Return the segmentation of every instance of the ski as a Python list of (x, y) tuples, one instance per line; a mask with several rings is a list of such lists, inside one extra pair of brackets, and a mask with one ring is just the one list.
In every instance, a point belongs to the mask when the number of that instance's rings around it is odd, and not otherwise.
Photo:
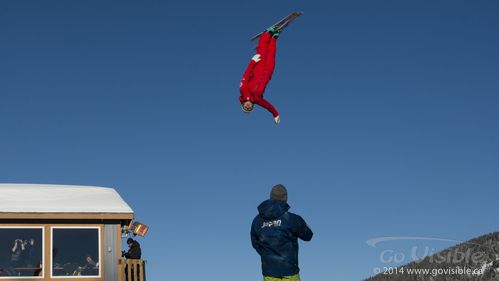
[[(281, 31), (290, 24), (290, 23), (303, 14), (302, 12), (294, 12), (272, 25), (272, 27), (276, 30)], [(250, 40), (253, 41), (262, 35), (265, 31), (263, 31), (259, 33), (251, 38)]]

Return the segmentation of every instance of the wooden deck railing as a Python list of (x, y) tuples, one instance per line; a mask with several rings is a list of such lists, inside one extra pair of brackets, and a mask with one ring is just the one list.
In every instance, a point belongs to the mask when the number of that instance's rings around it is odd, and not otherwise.
[(145, 261), (137, 259), (119, 259), (118, 262), (119, 266), (118, 275), (118, 281), (145, 281)]

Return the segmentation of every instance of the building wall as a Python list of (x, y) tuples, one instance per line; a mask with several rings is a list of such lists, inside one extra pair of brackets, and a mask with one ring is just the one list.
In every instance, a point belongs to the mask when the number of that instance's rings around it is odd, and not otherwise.
[(105, 281), (118, 281), (118, 260), (121, 255), (121, 239), (118, 238), (121, 237), (120, 229), (120, 225), (113, 225), (106, 224), (104, 227), (104, 244), (103, 248), (104, 254), (104, 263), (105, 267), (104, 278)]

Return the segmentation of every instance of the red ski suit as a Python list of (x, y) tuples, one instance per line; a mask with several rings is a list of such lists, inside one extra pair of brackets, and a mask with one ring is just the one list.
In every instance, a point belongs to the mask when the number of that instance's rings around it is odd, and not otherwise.
[(241, 95), (239, 98), (241, 104), (248, 100), (265, 108), (276, 118), (279, 114), (273, 105), (263, 98), (263, 94), (268, 83), (271, 79), (275, 66), (276, 42), (276, 38), (272, 37), (270, 33), (266, 32), (260, 36), (259, 42), (256, 48), (256, 52), (260, 55), (261, 60), (258, 62), (251, 60), (244, 74), (240, 84), (240, 91)]

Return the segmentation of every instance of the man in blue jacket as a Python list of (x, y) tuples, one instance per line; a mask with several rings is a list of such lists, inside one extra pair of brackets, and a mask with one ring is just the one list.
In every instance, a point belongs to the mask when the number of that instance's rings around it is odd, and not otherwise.
[(259, 214), (254, 218), (251, 229), (251, 237), (252, 245), (261, 257), (262, 268), (262, 272), (264, 276), (264, 281), (300, 281), (298, 262), (298, 238), (309, 242), (314, 234), (301, 217), (288, 211), (290, 207), (287, 203), (287, 190), (283, 185), (279, 184), (272, 188), (270, 195), (270, 199), (263, 202), (258, 206)]

